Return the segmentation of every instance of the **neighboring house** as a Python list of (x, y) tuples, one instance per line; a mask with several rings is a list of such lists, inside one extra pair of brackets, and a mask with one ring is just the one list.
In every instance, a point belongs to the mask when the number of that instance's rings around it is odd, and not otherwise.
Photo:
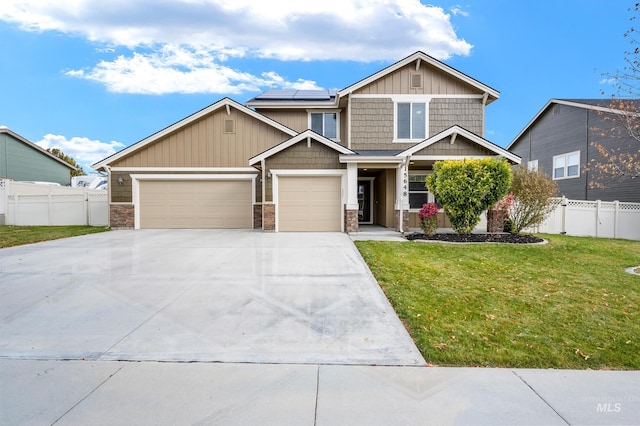
[(623, 112), (610, 108), (611, 99), (551, 99), (522, 130), (509, 145), (507, 149), (522, 158), (522, 164), (532, 169), (540, 170), (550, 176), (557, 182), (560, 194), (570, 199), (633, 202), (640, 202), (640, 179), (605, 180), (595, 179), (602, 187), (594, 187), (594, 174), (586, 165), (604, 161), (593, 143), (597, 143), (609, 149), (618, 149), (638, 155), (640, 143), (629, 136), (622, 137), (610, 131)]
[(76, 168), (42, 148), (5, 127), (0, 127), (0, 179), (12, 179), (16, 181), (28, 181), (57, 183), (64, 186), (69, 186), (71, 177), (71, 171)]
[(110, 223), (114, 227), (155, 228), (255, 228), (272, 231), (357, 231), (359, 224), (376, 224), (405, 231), (418, 224), (417, 213), (423, 203), (434, 200), (423, 184), (436, 160), (502, 156), (512, 163), (520, 163), (519, 157), (483, 138), (485, 106), (499, 98), (499, 92), (421, 52), (418, 52), (342, 90), (290, 90), (268, 91), (248, 101), (246, 106), (226, 98), (97, 163), (92, 167), (110, 174)]

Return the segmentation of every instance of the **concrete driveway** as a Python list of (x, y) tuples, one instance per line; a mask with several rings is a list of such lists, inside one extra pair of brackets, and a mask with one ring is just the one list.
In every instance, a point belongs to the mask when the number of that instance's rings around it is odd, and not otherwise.
[(0, 250), (0, 358), (22, 359), (196, 361), (243, 362), (254, 363), (424, 365), (423, 359), (347, 235), (339, 233), (265, 233), (248, 230), (140, 230), (110, 232)]

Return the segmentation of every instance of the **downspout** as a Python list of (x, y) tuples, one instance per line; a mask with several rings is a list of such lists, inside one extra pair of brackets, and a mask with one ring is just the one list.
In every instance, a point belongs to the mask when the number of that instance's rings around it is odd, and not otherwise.
[(103, 166), (107, 173), (108, 177), (108, 187), (107, 185), (108, 193), (108, 220), (109, 228), (111, 225), (111, 219), (110, 215), (111, 211), (112, 193), (112, 175), (110, 166), (106, 165)]
[(348, 97), (347, 106), (347, 148), (351, 150), (351, 96)]

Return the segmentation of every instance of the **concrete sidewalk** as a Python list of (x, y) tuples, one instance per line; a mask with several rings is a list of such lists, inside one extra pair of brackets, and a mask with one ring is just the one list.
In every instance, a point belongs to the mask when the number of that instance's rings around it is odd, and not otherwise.
[[(0, 425), (206, 425), (271, 425), (562, 424), (640, 424), (640, 372), (488, 369), (428, 367), (346, 234), (267, 234), (250, 231), (150, 230), (111, 232), (0, 250)], [(397, 235), (377, 235), (400, 240)]]
[(415, 367), (208, 363), (85, 361), (46, 361), (2, 359), (0, 363), (0, 425), (208, 425), (419, 425), (423, 424), (596, 425), (640, 425), (640, 372)]

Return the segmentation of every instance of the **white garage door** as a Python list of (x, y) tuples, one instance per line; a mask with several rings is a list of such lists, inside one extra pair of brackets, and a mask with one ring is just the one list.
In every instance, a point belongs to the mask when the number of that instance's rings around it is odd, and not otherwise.
[(252, 189), (250, 180), (210, 180), (200, 181), (178, 180), (140, 180), (140, 228), (252, 228)]
[(287, 176), (278, 178), (278, 231), (341, 231), (341, 176)]

